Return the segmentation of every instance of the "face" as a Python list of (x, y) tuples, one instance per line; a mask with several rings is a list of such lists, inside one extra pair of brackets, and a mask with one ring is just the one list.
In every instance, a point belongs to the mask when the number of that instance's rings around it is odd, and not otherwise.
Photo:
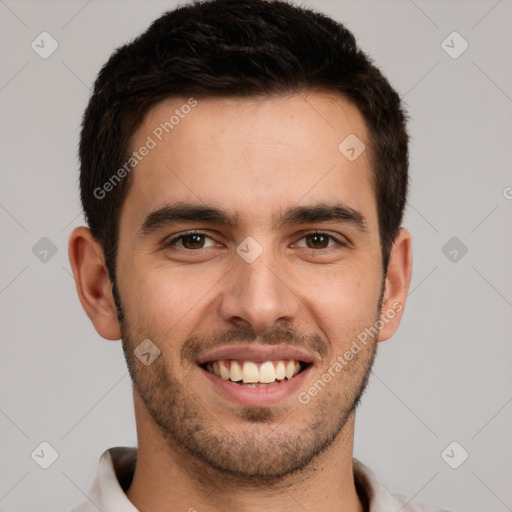
[[(117, 291), (124, 317), (122, 328), (123, 345), (136, 391), (162, 436), (171, 444), (177, 443), (210, 467), (250, 478), (278, 478), (303, 468), (332, 443), (350, 416), (364, 388), (376, 351), (377, 337), (369, 338), (340, 370), (336, 364), (358, 336), (378, 320), (383, 280), (376, 203), (367, 151), (351, 162), (337, 147), (352, 133), (368, 147), (367, 131), (359, 111), (341, 96), (315, 92), (303, 97), (298, 95), (257, 99), (200, 99), (192, 109), (182, 108), (188, 100), (168, 99), (151, 110), (132, 138), (132, 150), (155, 143), (132, 172), (133, 181), (121, 213), (117, 265)], [(160, 355), (147, 366), (134, 353), (144, 339), (160, 350)], [(169, 133), (157, 131), (178, 109), (182, 114)]]

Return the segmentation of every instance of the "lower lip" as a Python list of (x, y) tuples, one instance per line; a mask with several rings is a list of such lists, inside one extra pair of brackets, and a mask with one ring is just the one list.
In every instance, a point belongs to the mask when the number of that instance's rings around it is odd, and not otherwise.
[(227, 381), (200, 367), (199, 368), (205, 376), (212, 383), (213, 389), (221, 395), (244, 406), (266, 406), (278, 403), (291, 395), (296, 394), (301, 386), (304, 382), (312, 367), (311, 365), (289, 380), (284, 380), (276, 384), (270, 384), (264, 387), (250, 387)]

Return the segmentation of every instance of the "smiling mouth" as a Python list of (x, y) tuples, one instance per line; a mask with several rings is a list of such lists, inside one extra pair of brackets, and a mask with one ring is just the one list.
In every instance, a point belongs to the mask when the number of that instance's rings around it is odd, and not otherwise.
[(221, 360), (209, 361), (201, 365), (202, 368), (211, 373), (224, 380), (248, 387), (265, 387), (273, 385), (277, 385), (285, 381), (290, 380), (303, 371), (311, 364), (301, 361), (290, 359), (286, 360), (266, 361), (258, 363), (252, 361), (228, 359), (229, 360)]

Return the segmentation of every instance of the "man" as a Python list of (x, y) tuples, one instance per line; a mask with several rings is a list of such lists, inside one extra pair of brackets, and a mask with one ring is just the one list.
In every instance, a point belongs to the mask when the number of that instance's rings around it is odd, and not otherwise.
[(88, 499), (75, 511), (152, 511), (294, 510), (362, 512), (436, 510), (387, 493), (368, 468), (352, 456), (355, 410), (367, 383), (379, 341), (389, 339), (399, 326), (411, 277), (411, 239), (401, 226), (408, 182), (408, 137), (399, 96), (356, 44), (353, 35), (340, 24), (320, 14), (279, 1), (247, 0), (217, 0), (184, 5), (163, 15), (141, 36), (115, 52), (100, 73), (84, 117), (80, 143), (81, 198), (89, 228), (76, 227), (69, 240), (69, 255), (81, 303), (101, 337), (121, 340), (132, 379), (139, 449), (117, 447), (104, 452)]

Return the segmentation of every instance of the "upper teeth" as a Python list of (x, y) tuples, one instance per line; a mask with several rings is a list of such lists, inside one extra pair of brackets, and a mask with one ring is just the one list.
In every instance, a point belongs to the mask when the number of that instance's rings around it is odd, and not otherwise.
[(225, 380), (230, 380), (234, 382), (253, 383), (272, 383), (278, 380), (290, 379), (299, 372), (301, 367), (299, 362), (295, 360), (266, 361), (262, 363), (257, 363), (250, 361), (222, 360), (210, 362), (206, 365), (207, 370), (211, 372)]

